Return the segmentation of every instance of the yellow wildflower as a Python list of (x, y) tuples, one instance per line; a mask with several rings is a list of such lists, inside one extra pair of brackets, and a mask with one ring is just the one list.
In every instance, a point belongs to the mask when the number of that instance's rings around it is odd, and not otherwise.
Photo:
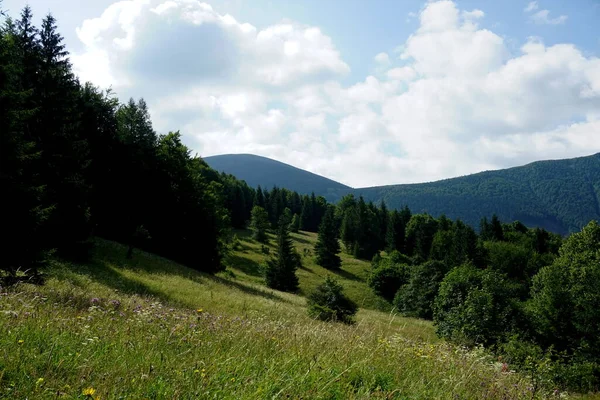
[(202, 310), (204, 309), (200, 308), (196, 310), (198, 313), (202, 313), (204, 311)]
[(41, 386), (39, 385), (43, 384), (44, 380), (44, 378), (40, 377), (36, 382), (36, 386)]
[(23, 344), (24, 342), (24, 340), (20, 339), (19, 341), (18, 339), (18, 344)]
[(96, 392), (96, 390), (94, 388), (90, 387), (83, 390), (82, 393), (85, 396), (93, 396)]
[(235, 377), (231, 378), (231, 382), (235, 382), (235, 378), (233, 378)]

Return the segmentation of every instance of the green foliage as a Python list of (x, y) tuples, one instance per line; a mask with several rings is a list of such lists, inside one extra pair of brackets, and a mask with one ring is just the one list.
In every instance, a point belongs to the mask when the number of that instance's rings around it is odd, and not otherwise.
[(294, 233), (298, 233), (300, 228), (300, 217), (298, 214), (294, 214), (291, 221), (290, 226), (290, 231)]
[(318, 238), (317, 242), (315, 246), (316, 260), (317, 264), (325, 268), (333, 270), (340, 269), (341, 265), (341, 259), (338, 254), (341, 250), (339, 242), (339, 230), (336, 225), (333, 207), (328, 207), (319, 227)]
[(397, 264), (388, 259), (385, 259), (370, 272), (367, 283), (373, 290), (376, 294), (391, 302), (399, 288), (407, 282), (409, 277), (409, 267), (405, 264)]
[(252, 232), (252, 237), (256, 240), (263, 243), (267, 243), (268, 239), (266, 232), (269, 227), (268, 213), (260, 206), (255, 206), (252, 208), (251, 215), (250, 228)]
[(437, 332), (442, 337), (468, 344), (483, 344), (488, 345), (496, 343), (508, 332), (513, 329), (517, 311), (514, 301), (514, 288), (502, 273), (492, 270), (479, 270), (469, 264), (452, 269), (446, 276), (440, 285), (439, 292), (434, 304), (434, 322), (437, 326)]
[(307, 298), (308, 310), (309, 316), (324, 321), (336, 321), (348, 324), (354, 323), (354, 316), (358, 310), (358, 305), (347, 297), (344, 293), (342, 285), (337, 282), (334, 278), (327, 276), (324, 283), (318, 286)]
[(411, 217), (406, 227), (406, 253), (410, 256), (417, 256), (423, 260), (426, 260), (429, 256), (433, 240), (438, 228), (438, 223), (433, 217), (427, 214), (416, 214)]
[(534, 279), (530, 309), (535, 319), (535, 324), (540, 343), (545, 346), (553, 345), (556, 350), (572, 352), (574, 357), (595, 363), (600, 366), (600, 294), (600, 226), (593, 220), (579, 233), (571, 235), (560, 249), (559, 256), (552, 264), (541, 269)]
[(297, 291), (299, 283), (296, 271), (301, 265), (301, 260), (300, 256), (293, 247), (289, 234), (288, 227), (284, 224), (280, 224), (277, 236), (277, 250), (276, 255), (267, 261), (265, 272), (265, 279), (268, 287), (282, 291), (293, 292)]
[(428, 319), (432, 319), (433, 315), (433, 303), (438, 292), (440, 284), (448, 271), (448, 267), (445, 263), (438, 261), (429, 261), (425, 263), (410, 267), (408, 282), (399, 288), (394, 298), (394, 305), (398, 311), (407, 316)]

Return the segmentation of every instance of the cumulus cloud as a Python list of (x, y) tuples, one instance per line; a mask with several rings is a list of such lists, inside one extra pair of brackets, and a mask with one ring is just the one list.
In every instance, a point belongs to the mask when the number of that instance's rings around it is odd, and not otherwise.
[(569, 16), (561, 15), (555, 18), (549, 18), (549, 10), (540, 10), (531, 16), (532, 21), (538, 24), (544, 24), (555, 25), (564, 24)]
[(530, 12), (538, 9), (539, 7), (537, 1), (531, 1), (524, 10), (526, 12)]
[[(103, 86), (113, 85), (120, 96), (144, 96), (148, 102), (154, 123), (159, 131), (180, 129), (187, 144), (203, 156), (224, 153), (253, 153), (271, 157), (356, 186), (426, 181), (515, 165), (539, 159), (578, 156), (600, 151), (600, 112), (600, 59), (588, 56), (572, 44), (545, 45), (541, 38), (527, 38), (516, 55), (510, 52), (502, 36), (479, 26), (486, 19), (483, 10), (462, 10), (450, 0), (427, 2), (417, 16), (420, 24), (406, 40), (398, 45), (393, 58), (386, 53), (371, 54), (377, 65), (375, 76), (368, 76), (349, 86), (341, 83), (351, 69), (335, 47), (335, 41), (316, 27), (285, 21), (261, 29), (226, 14), (219, 14), (210, 5), (194, 0), (171, 0), (165, 1), (129, 0), (112, 4), (97, 18), (84, 21), (77, 32), (86, 50), (73, 56), (74, 67), (81, 78)], [(535, 12), (538, 3), (531, 2), (525, 11)]]

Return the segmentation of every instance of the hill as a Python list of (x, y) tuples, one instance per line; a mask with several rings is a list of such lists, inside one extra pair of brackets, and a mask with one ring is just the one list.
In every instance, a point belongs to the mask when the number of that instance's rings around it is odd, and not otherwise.
[(400, 208), (406, 205), (415, 213), (426, 212), (436, 217), (443, 214), (452, 219), (459, 218), (477, 229), (481, 218), (497, 214), (502, 221), (509, 222), (518, 220), (531, 227), (538, 226), (560, 234), (578, 231), (592, 219), (600, 220), (600, 153), (589, 156), (572, 159), (541, 161), (513, 168), (485, 172), (427, 183), (393, 185), (353, 189), (331, 180), (267, 158), (249, 155), (228, 155), (208, 157), (204, 160), (215, 169), (226, 172), (246, 181), (249, 185), (269, 188), (275, 185), (304, 193), (314, 192), (332, 202), (338, 201), (343, 195), (351, 193), (377, 203), (384, 200), (390, 208)]
[[(0, 397), (5, 398), (221, 398), (225, 399), (296, 398), (358, 399), (373, 398), (483, 398), (496, 399), (543, 398), (545, 393), (530, 386), (530, 379), (518, 373), (504, 373), (500, 364), (479, 350), (470, 352), (436, 339), (430, 323), (375, 310), (377, 303), (363, 279), (369, 264), (343, 255), (345, 271), (337, 275), (348, 294), (362, 306), (354, 326), (314, 321), (307, 316), (304, 295), (329, 272), (315, 265), (311, 254), (303, 256), (304, 268), (299, 271), (301, 292), (297, 295), (268, 290), (259, 277), (259, 265), (265, 257), (259, 244), (249, 239), (244, 231), (238, 231), (241, 243), (233, 253), (228, 270), (214, 275), (200, 273), (160, 257), (136, 250), (132, 260), (125, 259), (126, 247), (113, 242), (97, 239), (92, 260), (84, 265), (55, 260), (46, 268), (47, 282), (42, 287), (26, 284), (1, 289), (0, 316)], [(294, 245), (302, 252), (315, 245), (315, 234), (293, 234)]]
[(336, 199), (340, 190), (351, 189), (350, 187), (324, 177), (292, 166), (287, 164), (264, 157), (248, 154), (228, 154), (203, 158), (205, 162), (213, 169), (233, 175), (239, 179), (244, 180), (249, 185), (255, 188), (260, 185), (263, 189), (270, 189), (274, 186), (285, 188), (303, 194), (310, 194), (314, 192), (318, 195), (322, 195), (332, 199)]
[(435, 216), (444, 214), (450, 218), (459, 218), (474, 227), (478, 227), (481, 217), (497, 214), (501, 220), (507, 222), (518, 220), (529, 226), (538, 226), (557, 233), (565, 234), (579, 230), (591, 220), (600, 220), (600, 153), (591, 156), (561, 160), (539, 161), (524, 166), (494, 171), (488, 171), (471, 175), (429, 183), (396, 185), (357, 189), (353, 193), (376, 202), (383, 200), (392, 208), (398, 208), (406, 205), (415, 213), (426, 212)]

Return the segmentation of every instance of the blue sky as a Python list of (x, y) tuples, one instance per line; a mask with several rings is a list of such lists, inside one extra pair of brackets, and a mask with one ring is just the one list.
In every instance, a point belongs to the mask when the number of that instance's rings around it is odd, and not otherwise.
[[(326, 1), (216, 0), (203, 3), (193, 0), (151, 0), (111, 1), (29, 0), (37, 17), (52, 10), (72, 56), (73, 66), (81, 78), (103, 87), (112, 86), (121, 98), (144, 96), (149, 104), (157, 131), (180, 130), (186, 143), (199, 154), (252, 153), (274, 158), (355, 186), (428, 181), (492, 169), (507, 167), (541, 159), (583, 156), (600, 150), (600, 0), (556, 1), (389, 1), (330, 0)], [(2, 7), (14, 16), (22, 1), (5, 0)]]

